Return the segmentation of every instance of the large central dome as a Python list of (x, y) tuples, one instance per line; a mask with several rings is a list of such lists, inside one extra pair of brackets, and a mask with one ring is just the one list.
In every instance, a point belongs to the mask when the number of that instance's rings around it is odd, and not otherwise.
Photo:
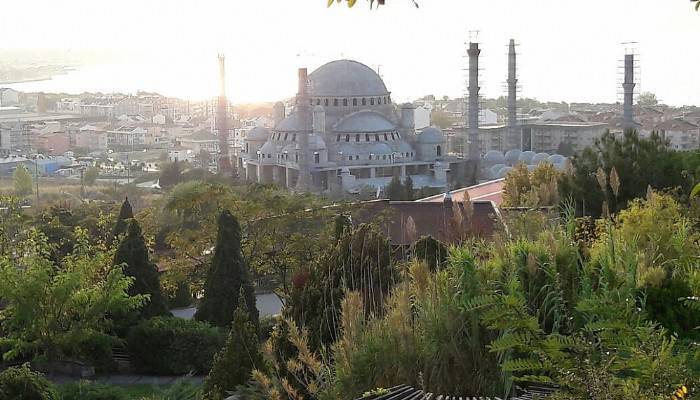
[(350, 60), (336, 60), (328, 63), (320, 67), (309, 75), (310, 87), (310, 92), (313, 97), (337, 97), (384, 96), (389, 94), (389, 93), (381, 77), (373, 70), (364, 64)]

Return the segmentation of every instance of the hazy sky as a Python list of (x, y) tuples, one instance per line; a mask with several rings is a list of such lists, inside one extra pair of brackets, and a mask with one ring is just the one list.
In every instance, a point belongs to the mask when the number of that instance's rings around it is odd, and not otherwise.
[(621, 42), (636, 41), (641, 60), (641, 90), (652, 91), (669, 104), (700, 104), (700, 15), (688, 0), (418, 0), (420, 8), (415, 10), (410, 0), (387, 0), (388, 5), (372, 11), (362, 0), (352, 9), (337, 5), (326, 9), (326, 0), (70, 0), (4, 1), (0, 8), (0, 45), (12, 48), (97, 49), (113, 51), (119, 63), (97, 68), (85, 79), (86, 90), (129, 90), (133, 88), (157, 90), (165, 94), (201, 98), (216, 94), (216, 52), (226, 52), (229, 96), (233, 102), (274, 100), (294, 95), (297, 66), (313, 68), (336, 58), (353, 58), (379, 70), (395, 99), (404, 100), (427, 94), (459, 96), (465, 91), (464, 45), (469, 39), (469, 31), (478, 30), (482, 51), (482, 94), (490, 97), (504, 94), (507, 40), (514, 37), (519, 44), (519, 77), (523, 96), (556, 101), (618, 101), (618, 63), (624, 52)]

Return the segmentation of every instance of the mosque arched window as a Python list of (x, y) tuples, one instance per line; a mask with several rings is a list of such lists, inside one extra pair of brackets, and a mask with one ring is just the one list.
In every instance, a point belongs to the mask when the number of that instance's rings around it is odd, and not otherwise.
[(388, 137), (387, 133), (385, 133), (383, 134), (384, 138), (384, 141), (388, 141)]
[(373, 159), (373, 155), (371, 154), (369, 154), (369, 160), (372, 160)]
[(320, 163), (320, 154), (317, 152), (315, 152), (314, 155), (315, 163), (318, 164)]
[(388, 97), (388, 103), (391, 104), (392, 103), (390, 95), (386, 97)]
[(339, 104), (339, 102), (337, 98), (333, 100), (335, 101), (334, 102), (333, 104), (336, 108)]
[(373, 135), (375, 136), (375, 141), (379, 141), (379, 135), (377, 134)]
[(355, 136), (355, 142), (360, 142), (360, 135), (358, 134), (356, 135)]
[(325, 99), (324, 102), (325, 106), (329, 106), (329, 99)]
[(382, 155), (382, 159), (385, 160), (386, 160), (386, 155)]
[(320, 99), (316, 99), (316, 105), (320, 105), (321, 101)]
[(365, 141), (368, 142), (370, 141), (370, 136), (369, 134), (365, 134)]
[(395, 140), (395, 135), (393, 131), (391, 134), (392, 141), (393, 140)]
[(363, 106), (366, 105), (366, 98), (362, 98), (362, 104)]
[(296, 140), (296, 134), (293, 134), (292, 141), (295, 142)]
[(336, 141), (339, 142), (340, 142), (341, 135), (337, 135)]
[(436, 148), (436, 153), (438, 157), (442, 155), (442, 150), (440, 145), (439, 144)]
[(374, 105), (374, 98), (371, 98), (370, 101), (370, 105)]
[(348, 133), (345, 138), (345, 142), (349, 142), (350, 140), (350, 136)]
[(384, 96), (384, 104), (387, 104), (387, 98), (388, 97)]
[(348, 106), (348, 100), (349, 99), (345, 98), (343, 100), (343, 106)]
[(288, 133), (285, 133), (284, 137), (284, 141), (287, 141), (288, 139)]
[(295, 162), (298, 162), (299, 161), (299, 157), (298, 153), (295, 153)]
[(354, 98), (353, 101), (353, 106), (357, 106), (357, 98)]

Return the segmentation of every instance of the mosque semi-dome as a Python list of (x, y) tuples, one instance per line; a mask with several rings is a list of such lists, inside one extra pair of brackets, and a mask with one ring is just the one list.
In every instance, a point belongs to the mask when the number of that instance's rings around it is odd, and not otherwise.
[(383, 115), (373, 111), (364, 110), (357, 112), (351, 114), (340, 121), (334, 126), (334, 131), (340, 133), (364, 133), (385, 132), (394, 130), (395, 128), (394, 124)]
[(373, 70), (367, 66), (356, 61), (348, 60), (336, 60), (323, 65), (309, 75), (310, 89), (311, 96), (316, 97), (346, 97), (369, 96), (384, 96), (389, 94), (389, 93), (381, 77)]

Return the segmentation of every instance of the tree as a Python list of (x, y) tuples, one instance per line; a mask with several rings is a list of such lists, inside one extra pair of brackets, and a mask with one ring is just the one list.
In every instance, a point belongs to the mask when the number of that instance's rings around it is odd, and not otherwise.
[(89, 167), (85, 172), (83, 178), (84, 183), (88, 186), (92, 186), (94, 185), (99, 174), (99, 168), (95, 167)]
[(207, 170), (211, 161), (211, 155), (207, 150), (203, 149), (201, 149), (198, 156), (201, 164), (201, 168), (205, 170)]
[(220, 400), (226, 398), (228, 394), (236, 389), (236, 387), (247, 383), (253, 370), (263, 368), (263, 362), (256, 328), (250, 317), (246, 304), (246, 294), (244, 288), (240, 289), (238, 300), (238, 305), (233, 315), (232, 326), (224, 347), (215, 355), (212, 368), (204, 383), (204, 389), (205, 397), (210, 400)]
[(430, 115), (431, 123), (437, 126), (442, 129), (448, 128), (452, 126), (453, 120), (447, 113), (441, 110), (433, 110)]
[(129, 289), (129, 294), (133, 296), (138, 295), (147, 296), (148, 300), (141, 311), (141, 316), (147, 318), (158, 315), (162, 315), (167, 313), (167, 309), (161, 291), (159, 273), (156, 265), (150, 262), (148, 251), (140, 226), (136, 220), (131, 219), (128, 223), (128, 226), (126, 235), (117, 248), (114, 260), (114, 265), (123, 265), (125, 275), (134, 278), (134, 285)]
[(222, 327), (230, 325), (233, 317), (232, 310), (238, 309), (239, 291), (243, 291), (245, 295), (246, 305), (254, 325), (258, 327), (258, 312), (253, 287), (250, 281), (248, 269), (243, 257), (241, 249), (241, 230), (238, 220), (229, 211), (225, 210), (219, 215), (217, 240), (211, 265), (207, 275), (204, 287), (204, 296), (201, 301), (200, 306), (195, 315), (196, 320), (209, 322), (213, 325)]
[(115, 226), (112, 233), (112, 240), (116, 239), (120, 235), (126, 233), (128, 225), (128, 220), (133, 219), (134, 217), (132, 208), (130, 202), (128, 201), (128, 197), (126, 197), (123, 202), (120, 209)]
[(182, 167), (180, 162), (176, 161), (171, 163), (165, 164), (162, 168), (160, 177), (158, 182), (160, 187), (164, 188), (168, 188), (177, 184), (182, 181)]
[(90, 360), (97, 356), (95, 344), (101, 343), (108, 348), (99, 350), (109, 352), (116, 339), (110, 335), (111, 315), (138, 309), (144, 301), (143, 296), (130, 296), (128, 290), (134, 281), (111, 263), (112, 254), (89, 244), (86, 231), (76, 227), (76, 244), (72, 253), (61, 260), (60, 267), (48, 258), (49, 248), (45, 238), (34, 230), (17, 248), (20, 259), (3, 256), (0, 260), (0, 296), (4, 303), (2, 328), (4, 336), (0, 342), (5, 350), (3, 358), (7, 360), (31, 356), (51, 362), (66, 357), (81, 360)]
[(33, 192), (32, 185), (32, 177), (31, 175), (24, 165), (18, 165), (13, 175), (15, 193), (19, 196), (27, 196)]
[(403, 200), (412, 201), (414, 198), (414, 191), (412, 178), (408, 175), (405, 180), (404, 183), (404, 196)]
[(657, 98), (655, 94), (651, 92), (643, 92), (639, 94), (638, 99), (638, 104), (641, 106), (653, 106), (658, 104), (658, 102)]

